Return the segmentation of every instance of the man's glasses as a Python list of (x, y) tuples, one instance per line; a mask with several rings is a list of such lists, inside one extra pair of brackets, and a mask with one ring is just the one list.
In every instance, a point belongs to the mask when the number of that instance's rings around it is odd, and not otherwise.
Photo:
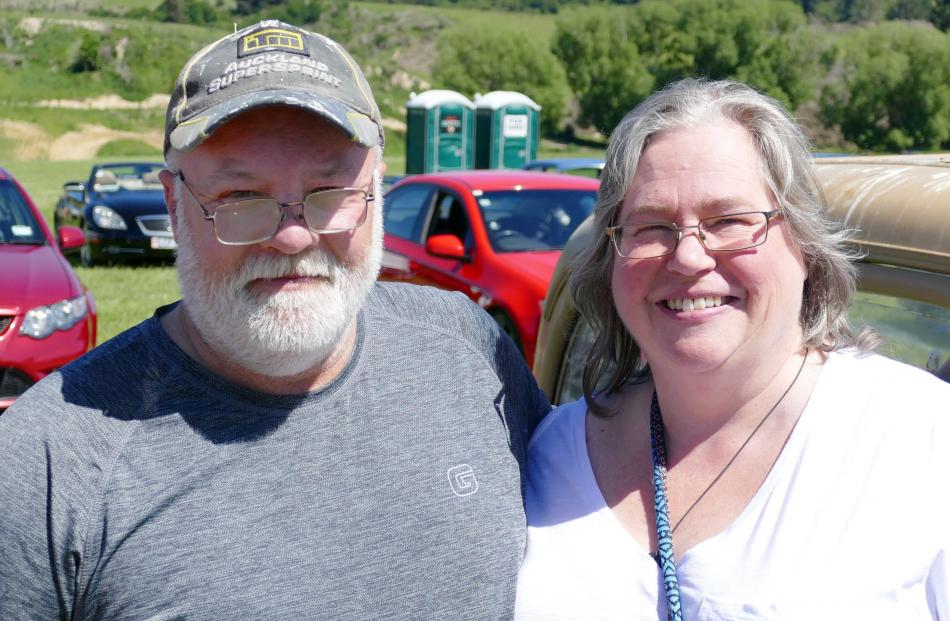
[(758, 246), (766, 241), (770, 222), (775, 217), (781, 215), (779, 209), (765, 212), (749, 212), (730, 214), (700, 219), (696, 225), (681, 226), (671, 223), (639, 223), (607, 227), (604, 232), (610, 237), (619, 256), (631, 259), (655, 258), (672, 254), (676, 249), (683, 236), (685, 230), (695, 228), (701, 243), (708, 251), (738, 251)]
[(329, 234), (347, 232), (360, 226), (365, 222), (369, 202), (375, 199), (374, 195), (362, 189), (348, 187), (315, 191), (305, 196), (302, 201), (283, 203), (271, 198), (250, 198), (221, 204), (211, 210), (201, 203), (186, 183), (183, 172), (179, 170), (177, 174), (186, 190), (204, 214), (204, 219), (212, 221), (216, 237), (224, 245), (248, 245), (262, 242), (272, 238), (276, 234), (285, 216), (284, 207), (300, 206), (302, 219), (311, 231), (318, 234)]

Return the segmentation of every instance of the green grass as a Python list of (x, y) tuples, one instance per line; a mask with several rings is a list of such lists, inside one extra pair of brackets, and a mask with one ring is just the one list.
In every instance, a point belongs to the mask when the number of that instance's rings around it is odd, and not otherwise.
[(87, 160), (52, 161), (38, 160), (7, 160), (2, 163), (18, 180), (25, 188), (46, 219), (48, 224), (52, 226), (52, 214), (64, 183), (68, 181), (85, 181), (88, 177), (93, 161)]
[(407, 12), (447, 20), (464, 38), (464, 32), (482, 29), (508, 31), (514, 36), (524, 37), (547, 46), (555, 33), (556, 15), (529, 13), (512, 13), (501, 11), (490, 11), (451, 7), (435, 7), (405, 4), (394, 4), (367, 2), (354, 2), (353, 4), (376, 14), (389, 15)]
[(96, 301), (98, 316), (98, 345), (119, 333), (151, 316), (157, 307), (179, 299), (180, 292), (174, 267), (169, 265), (139, 265), (84, 268), (73, 265), (81, 280), (92, 293)]
[(136, 159), (140, 158), (155, 159), (162, 159), (163, 155), (161, 150), (152, 147), (140, 141), (134, 140), (121, 139), (109, 142), (97, 151), (97, 158), (125, 158)]

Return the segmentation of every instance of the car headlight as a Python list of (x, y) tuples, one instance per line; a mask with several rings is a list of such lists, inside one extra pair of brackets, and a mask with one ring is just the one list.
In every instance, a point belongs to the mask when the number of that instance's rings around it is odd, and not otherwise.
[(126, 230), (127, 226), (125, 222), (119, 214), (109, 207), (100, 205), (95, 205), (92, 211), (92, 218), (96, 225), (103, 229)]
[(64, 300), (50, 305), (40, 306), (32, 309), (26, 313), (19, 334), (37, 339), (43, 339), (49, 336), (56, 330), (67, 330), (83, 319), (87, 315), (88, 309), (85, 295), (81, 295), (75, 298)]

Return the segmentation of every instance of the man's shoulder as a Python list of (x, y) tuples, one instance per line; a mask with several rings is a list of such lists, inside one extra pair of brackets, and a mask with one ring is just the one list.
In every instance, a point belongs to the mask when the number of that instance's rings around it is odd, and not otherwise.
[(474, 330), (480, 333), (491, 332), (494, 336), (498, 331), (496, 325), (481, 308), (461, 293), (405, 283), (378, 282), (373, 288), (367, 303), (367, 311), (370, 316), (386, 321), (418, 326), (423, 329), (429, 329), (446, 332), (458, 336), (469, 334)]
[(149, 319), (121, 333), (90, 351), (83, 356), (52, 373), (22, 394), (8, 411), (12, 419), (27, 418), (32, 425), (41, 424), (44, 419), (54, 419), (57, 427), (68, 425), (70, 421), (81, 419), (79, 426), (84, 428), (114, 409), (123, 400), (123, 395), (142, 394), (149, 378), (159, 378), (162, 374), (155, 353), (147, 344), (155, 335), (154, 319)]

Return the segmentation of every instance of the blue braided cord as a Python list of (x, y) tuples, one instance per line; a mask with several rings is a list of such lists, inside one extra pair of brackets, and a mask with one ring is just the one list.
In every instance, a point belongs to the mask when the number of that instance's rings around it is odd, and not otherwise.
[(654, 502), (658, 551), (658, 563), (662, 572), (667, 601), (669, 621), (682, 621), (682, 614), (673, 543), (668, 511), (668, 503), (666, 487), (667, 466), (665, 440), (665, 431), (655, 390), (652, 399), (650, 425), (653, 468), (652, 482), (654, 489)]

